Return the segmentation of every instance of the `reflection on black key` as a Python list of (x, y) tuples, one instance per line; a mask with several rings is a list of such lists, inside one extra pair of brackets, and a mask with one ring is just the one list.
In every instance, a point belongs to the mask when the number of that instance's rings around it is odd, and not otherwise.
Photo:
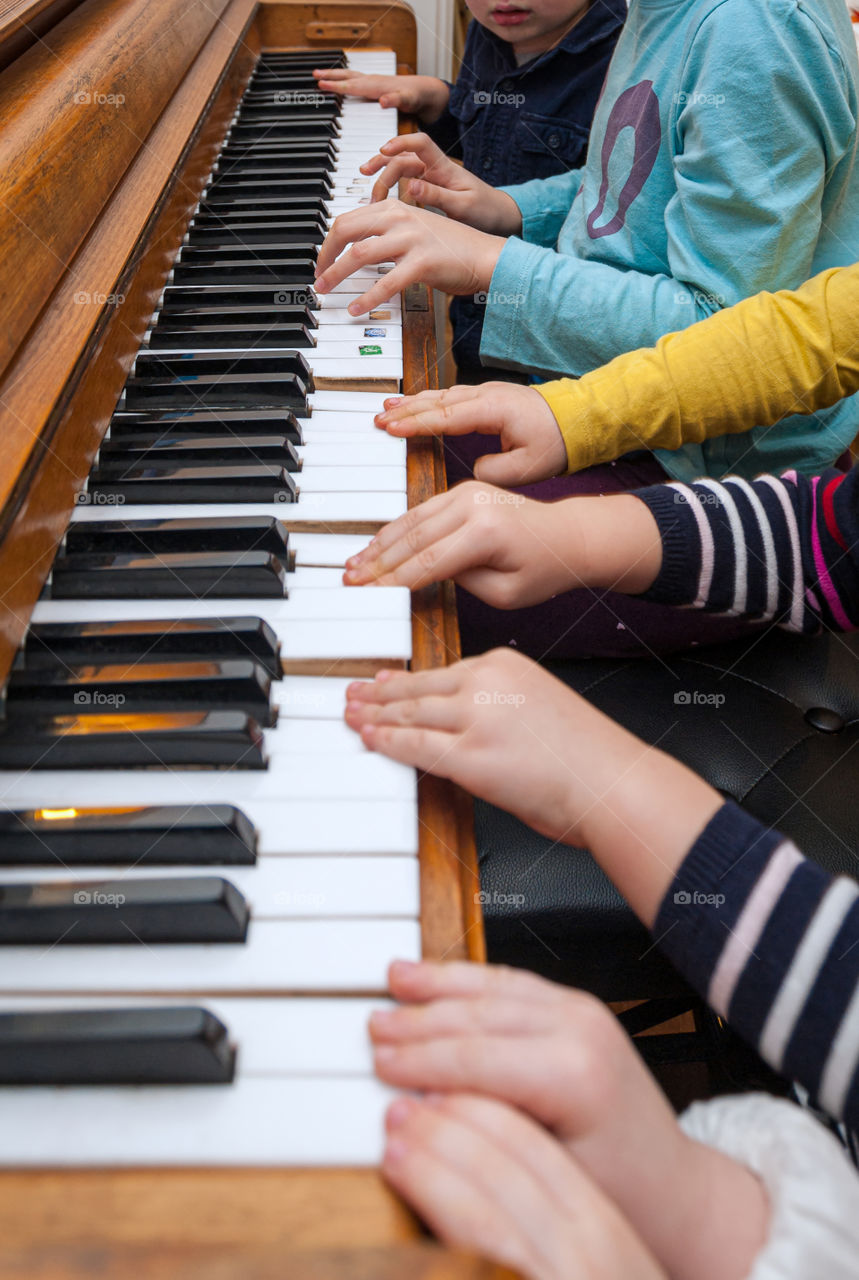
[(276, 712), (271, 706), (271, 678), (262, 667), (247, 660), (110, 663), (71, 667), (66, 670), (14, 669), (9, 677), (6, 710), (9, 717), (56, 715), (68, 715), (88, 709), (96, 712), (117, 709), (129, 714), (201, 710), (240, 710), (250, 715), (267, 728), (276, 720)]
[(149, 352), (144, 350), (138, 354), (135, 364), (135, 377), (140, 379), (177, 377), (183, 379), (196, 376), (215, 377), (223, 375), (241, 375), (249, 379), (253, 375), (299, 376), (309, 390), (313, 390), (311, 369), (302, 353), (261, 352), (215, 355), (193, 352), (178, 354)]
[(285, 408), (306, 417), (308, 388), (302, 379), (294, 375), (232, 373), (219, 376), (193, 374), (189, 373), (169, 380), (154, 377), (130, 378), (125, 386), (125, 404), (132, 409), (183, 407), (218, 408), (255, 408), (260, 407)]
[(110, 473), (93, 472), (89, 480), (87, 493), (83, 495), (89, 502), (118, 502), (134, 504), (159, 503), (292, 503), (298, 498), (291, 474), (277, 465), (265, 464), (234, 466), (228, 476), (223, 467), (185, 466), (177, 463), (171, 472), (150, 471), (144, 466), (119, 478)]
[(39, 1010), (0, 1014), (0, 1085), (89, 1085), (228, 1084), (234, 1079), (235, 1049), (230, 1045), (226, 1027), (206, 1009), (197, 1007), (129, 1008), (52, 1011)]
[(162, 768), (169, 766), (257, 769), (266, 768), (263, 732), (255, 720), (241, 711), (137, 714), (88, 714), (0, 721), (0, 769)]
[(250, 911), (240, 892), (228, 881), (219, 877), (199, 876), (158, 879), (123, 878), (112, 880), (18, 884), (0, 884), (0, 945), (40, 945), (127, 944), (240, 943), (245, 940)]
[(241, 175), (229, 174), (219, 178), (207, 192), (207, 198), (216, 194), (221, 195), (231, 192), (250, 197), (268, 198), (279, 193), (316, 197), (327, 200), (331, 198), (334, 188), (327, 179), (283, 181), (271, 174), (251, 175), (244, 173)]
[(267, 284), (273, 289), (291, 290), (313, 282), (315, 271), (315, 262), (311, 260), (283, 263), (269, 263), (263, 260), (265, 254), (260, 254), (260, 260), (234, 263), (201, 263), (197, 262), (179, 263), (173, 269), (173, 284), (177, 286), (214, 284), (235, 285)]
[(175, 462), (230, 467), (235, 464), (258, 462), (274, 463), (291, 471), (300, 471), (301, 463), (290, 440), (267, 436), (241, 438), (226, 434), (222, 436), (139, 436), (132, 440), (107, 441), (102, 447), (99, 457), (99, 473), (106, 476), (110, 471), (121, 474), (144, 461), (153, 468), (172, 466)]
[(202, 220), (194, 226), (189, 234), (190, 242), (196, 244), (213, 243), (226, 244), (237, 242), (244, 244), (260, 244), (265, 243), (280, 244), (301, 240), (320, 245), (325, 237), (325, 229), (319, 227), (317, 223), (307, 221), (291, 223), (276, 219), (276, 214), (273, 219), (259, 222), (246, 221)]
[(246, 311), (275, 310), (289, 320), (295, 319), (309, 327), (317, 327), (314, 312), (319, 310), (318, 300), (309, 285), (290, 290), (273, 290), (267, 285), (226, 287), (201, 285), (197, 286), (170, 286), (164, 291), (159, 321), (179, 312), (198, 311), (216, 311), (222, 313), (237, 310)]
[(53, 808), (0, 812), (0, 865), (174, 865), (253, 865), (256, 861), (256, 830), (241, 809), (225, 805), (196, 805), (134, 806), (98, 808)]
[(179, 328), (172, 325), (156, 327), (149, 338), (149, 347), (153, 350), (195, 350), (215, 348), (234, 351), (238, 350), (265, 349), (289, 350), (308, 349), (315, 345), (309, 332), (302, 326), (276, 323), (252, 324), (230, 324), (226, 321), (216, 326), (199, 326), (192, 329)]
[(286, 597), (286, 570), (281, 560), (265, 551), (213, 552), (167, 552), (151, 555), (120, 552), (58, 555), (52, 570), (51, 595), (54, 599), (163, 599), (258, 597), (281, 599)]
[(148, 434), (155, 430), (162, 431), (165, 435), (175, 430), (183, 434), (198, 433), (205, 436), (221, 433), (242, 436), (271, 435), (288, 439), (293, 444), (304, 443), (301, 428), (292, 412), (274, 409), (259, 410), (195, 411), (152, 410), (146, 413), (119, 411), (112, 417), (109, 435), (111, 439), (131, 438), (141, 433)]
[(283, 245), (259, 246), (248, 247), (238, 244), (222, 247), (207, 245), (188, 245), (184, 247), (178, 261), (184, 264), (200, 263), (207, 264), (226, 262), (257, 262), (263, 260), (269, 263), (300, 262), (314, 258), (315, 246), (308, 242)]
[(155, 553), (210, 551), (265, 551), (277, 557), (287, 569), (290, 561), (288, 531), (273, 516), (247, 516), (229, 518), (219, 517), (170, 519), (126, 522), (119, 520), (73, 522), (66, 534), (65, 551), (71, 554), (100, 552)]
[(118, 622), (114, 621), (38, 624), (30, 629), (23, 652), (16, 661), (19, 667), (65, 669), (70, 665), (103, 661), (132, 662), (143, 660), (170, 661), (190, 659), (254, 659), (275, 679), (282, 675), (279, 641), (271, 627), (260, 618), (161, 619)]

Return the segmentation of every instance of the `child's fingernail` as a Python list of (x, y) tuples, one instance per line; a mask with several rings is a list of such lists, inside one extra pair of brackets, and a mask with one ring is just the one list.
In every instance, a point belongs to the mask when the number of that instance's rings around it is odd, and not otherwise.
[(384, 1162), (391, 1165), (400, 1163), (404, 1160), (407, 1154), (408, 1150), (407, 1144), (399, 1137), (393, 1137), (388, 1140), (385, 1147), (384, 1156)]
[(409, 960), (394, 960), (389, 967), (389, 975), (392, 980), (401, 979), (405, 979), (415, 974), (421, 966), (417, 963)]
[(386, 1114), (386, 1126), (389, 1130), (400, 1128), (414, 1112), (418, 1105), (414, 1099), (402, 1097), (395, 1100), (390, 1106)]
[(388, 669), (383, 669), (376, 673), (375, 679), (377, 683), (384, 683), (393, 678), (396, 673)]
[(349, 305), (348, 310), (349, 314), (355, 316), (360, 315), (362, 310), (360, 306), (357, 302), (353, 302), (353, 303)]
[(405, 397), (400, 396), (388, 397), (384, 402), (385, 408), (387, 410), (392, 409), (404, 402)]
[(371, 1029), (382, 1031), (388, 1029), (394, 1022), (396, 1018), (396, 1011), (387, 1009), (374, 1010), (370, 1015), (369, 1022)]

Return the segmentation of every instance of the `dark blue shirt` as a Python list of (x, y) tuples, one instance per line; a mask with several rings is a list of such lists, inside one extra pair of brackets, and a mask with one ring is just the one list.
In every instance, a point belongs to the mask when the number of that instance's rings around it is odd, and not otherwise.
[[(463, 161), (465, 167), (493, 186), (509, 185), (555, 175), (583, 165), (591, 123), (609, 61), (627, 13), (626, 0), (593, 0), (589, 9), (558, 45), (518, 67), (510, 45), (473, 20), (469, 25), (461, 70), (451, 90), (447, 111), (424, 130), (449, 154)], [(454, 355), (460, 368), (478, 366), (483, 306), (462, 297), (453, 301), (451, 312), (454, 331)]]

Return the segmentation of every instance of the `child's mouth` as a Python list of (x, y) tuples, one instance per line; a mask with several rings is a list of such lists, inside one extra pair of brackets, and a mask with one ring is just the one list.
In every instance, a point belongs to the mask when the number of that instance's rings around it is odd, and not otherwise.
[(520, 24), (530, 17), (530, 10), (513, 6), (496, 7), (492, 12), (493, 19), (498, 25), (505, 26), (511, 26)]

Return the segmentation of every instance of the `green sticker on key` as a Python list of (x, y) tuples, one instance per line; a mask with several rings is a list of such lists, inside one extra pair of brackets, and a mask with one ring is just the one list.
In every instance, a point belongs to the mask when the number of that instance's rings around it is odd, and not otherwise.
[(359, 354), (363, 356), (382, 355), (382, 347), (377, 344), (365, 344), (363, 345), (359, 345)]

